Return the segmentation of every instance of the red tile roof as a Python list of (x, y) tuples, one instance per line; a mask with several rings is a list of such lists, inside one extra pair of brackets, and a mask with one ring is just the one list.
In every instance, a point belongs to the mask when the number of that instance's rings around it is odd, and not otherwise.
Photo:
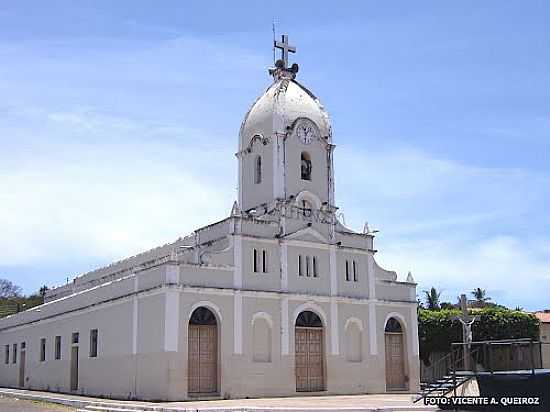
[(546, 311), (542, 312), (535, 312), (534, 315), (543, 323), (550, 323), (550, 311)]

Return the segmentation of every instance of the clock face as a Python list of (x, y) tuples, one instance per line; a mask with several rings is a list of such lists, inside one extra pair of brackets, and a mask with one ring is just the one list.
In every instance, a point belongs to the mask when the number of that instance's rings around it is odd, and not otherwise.
[(300, 141), (304, 144), (310, 144), (313, 140), (313, 139), (317, 137), (317, 130), (315, 125), (311, 121), (307, 120), (302, 120), (297, 124), (296, 129), (296, 134)]

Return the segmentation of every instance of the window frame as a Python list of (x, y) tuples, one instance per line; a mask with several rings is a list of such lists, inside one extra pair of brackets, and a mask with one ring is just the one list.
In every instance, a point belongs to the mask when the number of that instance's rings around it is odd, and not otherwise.
[(90, 336), (89, 357), (91, 358), (97, 358), (98, 356), (98, 345), (99, 337), (98, 330), (97, 328), (95, 329), (91, 329), (90, 332)]
[(262, 157), (261, 155), (257, 155), (254, 160), (254, 184), (261, 184), (262, 180)]
[(268, 268), (267, 255), (267, 251), (264, 249), (262, 249), (262, 273), (268, 273)]
[(57, 336), (55, 336), (54, 341), (55, 339), (54, 346), (54, 359), (57, 360), (61, 360), (62, 337), (59, 335)]
[(39, 361), (41, 362), (45, 362), (46, 360), (46, 338), (40, 338), (40, 354)]
[(10, 345), (8, 344), (6, 345), (5, 346), (5, 364), (8, 365), (10, 360)]
[[(306, 181), (312, 181), (312, 172), (313, 170), (311, 156), (307, 151), (303, 151), (301, 152), (300, 161), (300, 172), (301, 180)], [(305, 174), (304, 172), (304, 163), (305, 161), (308, 166), (308, 171), (307, 169)]]
[(253, 248), (253, 271), (254, 273), (258, 273), (258, 250), (255, 248)]
[(318, 278), (318, 267), (317, 258), (318, 257), (314, 256), (312, 258), (312, 264), (313, 276), (314, 278)]

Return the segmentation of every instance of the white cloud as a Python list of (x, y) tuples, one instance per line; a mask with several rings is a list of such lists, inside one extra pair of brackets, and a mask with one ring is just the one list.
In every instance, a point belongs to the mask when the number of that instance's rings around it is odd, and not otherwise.
[[(81, 132), (94, 136), (115, 132), (120, 139), (92, 144), (82, 140), (63, 139), (29, 143), (31, 150), (25, 145), (12, 152), (12, 163), (0, 176), (2, 213), (0, 213), (0, 260), (9, 265), (60, 262), (72, 254), (105, 260), (123, 257), (170, 241), (216, 219), (224, 218), (235, 198), (233, 177), (235, 166), (231, 150), (223, 145), (211, 147), (203, 143), (186, 144), (186, 140), (173, 135), (170, 145), (166, 144), (166, 135), (154, 140), (155, 130), (124, 119), (109, 122), (79, 113), (55, 113), (47, 117), (69, 129), (68, 133)], [(130, 141), (123, 131), (151, 136), (151, 140)]]
[(518, 305), (530, 309), (540, 309), (549, 305), (547, 297), (550, 292), (550, 257), (539, 246), (537, 241), (528, 242), (517, 237), (496, 235), (485, 239), (462, 238), (451, 235), (437, 239), (412, 239), (407, 242), (402, 239), (387, 240), (378, 259), (383, 266), (395, 269), (400, 273), (402, 279), (408, 270), (412, 270), (415, 278), (419, 285), (418, 292), (433, 286), (444, 291), (443, 298), (454, 302), (460, 293), (468, 293), (476, 287), (485, 288), (495, 301), (514, 307)]
[(386, 268), (397, 270), (402, 280), (411, 269), (421, 290), (433, 286), (444, 290), (444, 298), (454, 301), (458, 293), (471, 291), (475, 287), (483, 287), (499, 302), (512, 306), (519, 305), (533, 309), (548, 306), (547, 297), (550, 292), (550, 237), (545, 229), (544, 218), (540, 206), (548, 195), (548, 177), (519, 169), (486, 168), (461, 164), (453, 161), (437, 159), (419, 151), (401, 150), (390, 152), (365, 153), (360, 150), (351, 151), (343, 150), (337, 171), (340, 203), (352, 225), (357, 228), (361, 227), (362, 219), (368, 219), (373, 227), (383, 230), (375, 244), (380, 251), (378, 259)]

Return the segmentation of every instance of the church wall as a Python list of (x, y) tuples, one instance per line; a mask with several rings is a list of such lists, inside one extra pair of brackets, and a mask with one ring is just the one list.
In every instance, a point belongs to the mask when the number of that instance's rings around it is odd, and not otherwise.
[[(254, 290), (280, 290), (281, 286), (280, 271), (280, 249), (277, 240), (266, 241), (259, 239), (257, 240), (246, 238), (242, 240), (242, 266), (243, 288)], [(267, 273), (263, 273), (262, 260), (262, 252), (265, 250), (267, 254)], [(253, 269), (253, 252), (255, 248), (258, 254), (257, 265), (257, 272), (255, 273)]]
[[(123, 397), (127, 396), (129, 388), (127, 376), (130, 372), (128, 358), (131, 348), (131, 336), (132, 316), (131, 303), (127, 300), (103, 305), (76, 313), (67, 314), (28, 326), (22, 326), (9, 331), (3, 331), (0, 335), (0, 341), (17, 342), (19, 355), (21, 342), (26, 342), (26, 366), (25, 370), (26, 382), (25, 387), (31, 389), (70, 392), (70, 357), (72, 345), (72, 333), (79, 332), (79, 389), (76, 393)], [(5, 374), (0, 364), (0, 385), (18, 387), (19, 358), (18, 364)], [(98, 329), (98, 357), (90, 358), (90, 329)], [(61, 359), (55, 359), (55, 336), (61, 336)], [(45, 360), (40, 359), (42, 337), (46, 339)]]
[(234, 254), (233, 245), (233, 237), (228, 236), (217, 242), (203, 254), (201, 259), (203, 263), (207, 263), (214, 266), (229, 266), (233, 265)]
[(375, 284), (376, 290), (376, 296), (380, 299), (400, 301), (416, 301), (416, 285), (407, 283), (402, 283), (390, 281), (381, 280), (377, 279)]
[[(304, 228), (310, 219), (304, 217), (300, 214), (290, 214), (293, 218), (289, 218), (285, 220), (285, 233), (293, 233), (299, 230)], [(328, 236), (328, 232), (326, 232), (325, 227), (328, 225), (319, 225), (319, 227), (313, 223), (311, 224), (316, 226), (314, 228), (322, 233), (322, 234), (327, 233), (325, 236), (329, 237)], [(290, 212), (286, 211), (288, 213), (292, 213)], [(295, 213), (297, 212), (292, 212)]]
[(343, 247), (344, 246), (361, 249), (365, 250), (372, 249), (373, 246), (372, 237), (365, 236), (361, 234), (349, 233), (341, 232), (337, 232), (336, 237), (337, 241), (342, 243)]
[(212, 241), (216, 241), (230, 232), (231, 219), (227, 218), (223, 220), (204, 227), (196, 231), (197, 235), (196, 239), (199, 244)]
[(252, 237), (267, 238), (273, 238), (276, 233), (278, 233), (279, 228), (277, 223), (268, 222), (257, 219), (241, 219), (240, 221), (242, 234), (244, 236), (248, 235)]
[[(231, 378), (231, 393), (233, 397), (256, 396), (278, 396), (293, 392), (293, 365), (289, 364), (288, 356), (281, 356), (281, 306), (279, 298), (244, 297), (243, 302), (243, 355), (234, 355), (232, 362), (235, 366)], [(254, 322), (263, 322), (271, 325), (270, 341), (271, 345), (270, 361), (254, 361)]]
[[(341, 248), (337, 250), (337, 262), (336, 262), (338, 270), (337, 274), (338, 282), (338, 291), (339, 295), (353, 297), (367, 297), (369, 294), (369, 276), (372, 275), (368, 273), (368, 255), (363, 253), (355, 253), (352, 251)], [(353, 272), (353, 261), (356, 261), (356, 269), (357, 281), (354, 281)], [(346, 261), (348, 261), (348, 266), (350, 281), (346, 280)]]
[(213, 267), (206, 265), (178, 265), (181, 282), (187, 285), (194, 286), (204, 286), (226, 288), (233, 288), (233, 269), (224, 269)]
[[(138, 290), (143, 291), (157, 286), (163, 283), (165, 276), (166, 267), (163, 265), (141, 271), (137, 273), (138, 283)], [(134, 285), (133, 282), (129, 290), (133, 291)]]
[[(415, 385), (418, 359), (412, 344), (411, 326), (415, 321), (412, 317), (415, 305), (377, 304), (375, 320), (376, 325), (370, 325), (369, 303), (361, 302), (347, 302), (340, 299), (334, 304), (330, 302), (331, 298), (312, 296), (308, 299), (288, 298), (287, 320), (281, 319), (284, 304), (281, 296), (258, 293), (255, 297), (246, 292), (238, 309), (233, 291), (211, 293), (206, 289), (200, 292), (169, 288), (143, 294), (138, 297), (137, 355), (132, 356), (133, 298), (126, 298), (117, 303), (106, 304), (85, 313), (27, 328), (30, 334), (0, 333), (0, 346), (25, 340), (27, 344), (28, 374), (31, 383), (39, 383), (33, 388), (58, 391), (68, 391), (69, 367), (68, 359), (69, 347), (66, 343), (73, 331), (79, 331), (81, 356), (80, 393), (125, 398), (133, 396), (143, 399), (183, 400), (187, 395), (187, 326), (191, 310), (202, 302), (219, 317), (220, 395), (230, 397), (296, 395), (294, 369), (294, 321), (300, 310), (312, 310), (320, 315), (325, 326), (324, 339), (326, 358), (327, 393), (342, 394), (384, 392), (384, 343), (383, 328), (387, 317), (395, 311), (403, 319), (407, 338), (408, 373), (411, 378), (411, 385)], [(271, 336), (270, 362), (254, 361), (253, 320), (256, 314), (257, 319), (269, 319)], [(178, 294), (177, 324), (179, 328), (176, 351), (166, 347), (166, 338), (167, 290)], [(47, 356), (53, 356), (53, 336), (60, 333), (63, 337), (63, 361), (38, 362), (38, 346), (42, 334), (47, 334), (48, 341)], [(361, 359), (352, 362), (347, 357), (346, 326), (361, 324)], [(0, 364), (0, 385), (11, 386), (17, 385), (17, 368)], [(89, 329), (99, 328), (99, 358), (89, 358)], [(371, 346), (371, 328), (377, 329), (376, 354)], [(242, 323), (242, 336), (236, 333)], [(282, 343), (287, 341), (286, 354)]]
[(130, 367), (132, 371), (129, 375), (130, 387), (139, 399), (159, 400), (165, 398), (167, 392), (168, 376), (170, 361), (168, 354), (164, 352), (166, 299), (165, 290), (160, 293), (138, 298), (138, 324), (136, 340), (136, 355), (130, 357), (131, 363)]
[[(329, 253), (328, 248), (322, 248), (298, 246), (293, 246), (288, 248), (287, 254), (288, 258), (288, 289), (294, 292), (312, 294), (328, 295), (330, 290), (330, 276)], [(316, 257), (318, 264), (318, 277), (307, 277), (304, 272), (304, 276), (299, 276), (299, 255), (302, 255), (303, 259), (307, 256)], [(302, 266), (305, 267), (305, 262)]]
[[(372, 361), (370, 354), (368, 324), (368, 306), (364, 304), (345, 303), (339, 302), (338, 307), (338, 353), (329, 355), (329, 369), (328, 390), (334, 393), (346, 393), (351, 394), (356, 393), (377, 392), (377, 387), (369, 383), (369, 376), (374, 375), (380, 375), (380, 366)], [(360, 337), (361, 343), (360, 360), (350, 361), (347, 356), (348, 340), (347, 330), (354, 327), (358, 328), (358, 323), (360, 326)]]
[(137, 333), (137, 352), (141, 354), (144, 353), (155, 353), (162, 350), (164, 342), (164, 314), (165, 306), (164, 295), (160, 293), (151, 296), (139, 297), (138, 302), (138, 319), (139, 325)]

